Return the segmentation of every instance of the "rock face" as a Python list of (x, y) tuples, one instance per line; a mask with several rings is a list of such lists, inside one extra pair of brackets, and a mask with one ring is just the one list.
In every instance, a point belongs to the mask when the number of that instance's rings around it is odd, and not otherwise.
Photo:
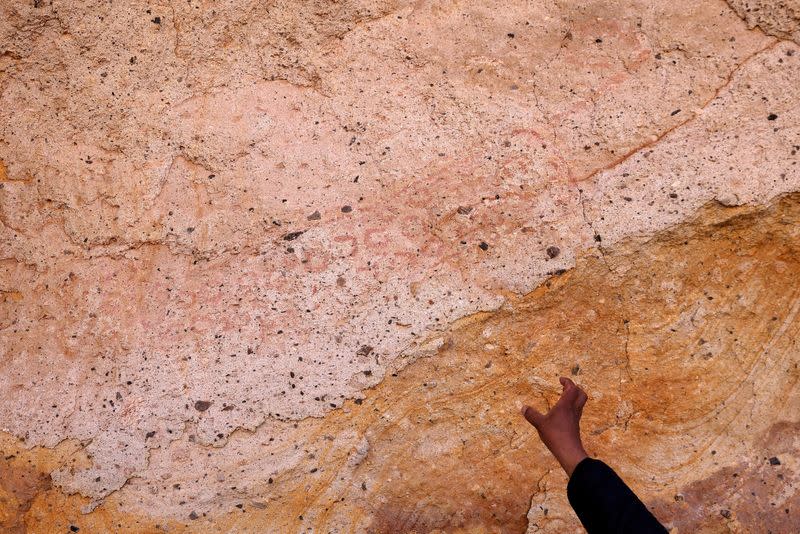
[(753, 531), (792, 532), (800, 522), (800, 345), (800, 82), (798, 2), (482, 2), (258, 1), (161, 3), (35, 0), (0, 4), (0, 450), (0, 527), (9, 532), (560, 532), (579, 528), (564, 494), (565, 477), (518, 413), (519, 403), (553, 403), (558, 375), (572, 375), (590, 394), (583, 425), (588, 448), (619, 470), (664, 523), (680, 532)]

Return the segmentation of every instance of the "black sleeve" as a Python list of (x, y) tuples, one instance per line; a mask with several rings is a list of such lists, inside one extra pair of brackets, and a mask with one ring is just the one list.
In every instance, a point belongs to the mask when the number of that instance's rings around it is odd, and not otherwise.
[(604, 462), (590, 458), (586, 458), (577, 465), (568, 482), (567, 493), (569, 502), (589, 534), (619, 533), (664, 534), (668, 532), (650, 512), (618, 475)]

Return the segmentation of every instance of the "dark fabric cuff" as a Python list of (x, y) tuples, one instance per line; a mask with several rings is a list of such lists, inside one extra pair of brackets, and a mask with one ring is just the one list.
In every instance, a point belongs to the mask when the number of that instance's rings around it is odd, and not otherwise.
[(568, 500), (574, 509), (576, 502), (580, 504), (586, 497), (587, 489), (593, 488), (599, 485), (607, 485), (609, 480), (617, 477), (613, 470), (603, 462), (589, 457), (586, 457), (576, 466), (568, 482), (567, 489)]
[(617, 474), (602, 461), (586, 457), (575, 468), (567, 486), (567, 494), (569, 502), (589, 534), (603, 534), (607, 533), (622, 534), (665, 534), (666, 530)]

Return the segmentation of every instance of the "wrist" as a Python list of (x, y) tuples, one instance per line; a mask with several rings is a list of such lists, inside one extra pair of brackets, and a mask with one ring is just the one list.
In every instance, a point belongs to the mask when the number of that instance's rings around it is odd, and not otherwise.
[(565, 471), (568, 477), (570, 477), (577, 466), (581, 461), (588, 457), (588, 455), (582, 445), (579, 443), (574, 446), (561, 451), (557, 458), (560, 464)]

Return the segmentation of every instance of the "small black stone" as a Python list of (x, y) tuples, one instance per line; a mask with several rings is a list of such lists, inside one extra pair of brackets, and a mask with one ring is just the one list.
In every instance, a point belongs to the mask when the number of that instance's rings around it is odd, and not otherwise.
[(290, 232), (283, 236), (283, 239), (289, 241), (294, 240), (301, 236), (304, 232), (305, 231), (296, 231), (294, 232)]
[(70, 529), (71, 532), (77, 532), (81, 529), (80, 528), (74, 525), (70, 525), (69, 529)]
[(321, 219), (321, 215), (319, 211), (314, 211), (314, 212), (306, 218), (309, 220), (319, 220)]
[(777, 119), (778, 117), (776, 114), (772, 113), (770, 114), (769, 114), (767, 118), (768, 120), (773, 121)]
[(159, 16), (155, 16), (151, 21), (156, 24), (161, 24), (161, 17)]
[(348, 205), (346, 205), (342, 207), (341, 210), (343, 213), (348, 213), (352, 212), (352, 207)]
[(486, 242), (482, 241), (481, 241), (479, 245), (479, 248), (485, 251), (488, 250), (489, 246)]
[(211, 401), (200, 401), (200, 400), (195, 402), (194, 406), (197, 411), (203, 412), (207, 410), (208, 410), (211, 405)]
[(551, 259), (555, 258), (560, 254), (560, 250), (558, 247), (554, 246), (551, 246), (547, 247), (546, 252), (547, 256)]
[(769, 458), (769, 461), (770, 465), (781, 465), (781, 464), (780, 460), (776, 457), (772, 456), (774, 457)]

